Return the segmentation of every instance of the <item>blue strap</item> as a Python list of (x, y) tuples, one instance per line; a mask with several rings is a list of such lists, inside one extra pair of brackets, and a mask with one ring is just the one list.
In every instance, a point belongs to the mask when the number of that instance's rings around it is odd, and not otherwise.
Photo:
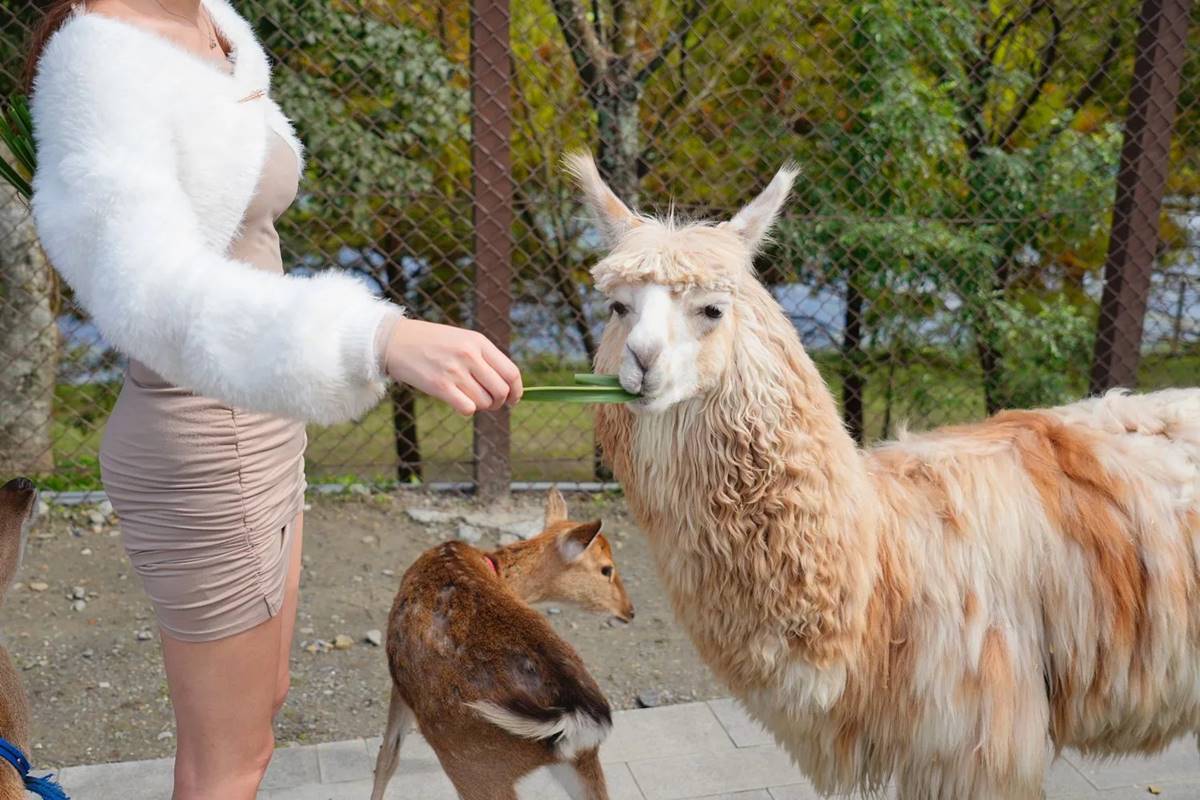
[(23, 780), (26, 790), (46, 800), (69, 800), (64, 790), (54, 779), (53, 774), (40, 777), (30, 776), (31, 766), (23, 751), (0, 736), (0, 760), (5, 761), (15, 768)]

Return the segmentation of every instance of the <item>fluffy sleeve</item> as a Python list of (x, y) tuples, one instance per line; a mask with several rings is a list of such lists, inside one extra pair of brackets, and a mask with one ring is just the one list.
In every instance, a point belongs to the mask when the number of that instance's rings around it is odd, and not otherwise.
[(170, 382), (239, 407), (323, 423), (343, 421), (363, 414), (379, 400), (384, 387), (376, 346), (377, 330), (398, 308), (374, 297), (365, 285), (347, 275), (331, 271), (309, 278), (272, 274), (227, 258), (204, 241), (202, 224), (180, 182), (174, 131), (144, 94), (139, 97), (125, 74), (118, 80), (94, 59), (83, 65), (73, 62), (65, 41), (52, 41), (41, 63), (32, 103), (40, 159), (34, 182), (33, 211), (40, 238), (52, 264), (67, 281), (107, 342), (124, 354), (143, 362)]

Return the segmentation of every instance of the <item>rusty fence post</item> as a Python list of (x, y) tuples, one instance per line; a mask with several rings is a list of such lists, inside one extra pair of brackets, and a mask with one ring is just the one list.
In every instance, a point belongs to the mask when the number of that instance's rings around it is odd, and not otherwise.
[[(512, 122), (510, 92), (511, 69), (510, 46), (510, 9), (508, 0), (471, 0), (471, 68), (473, 208), (475, 279), (474, 306), (476, 327), (507, 354), (511, 337), (511, 258), (512, 252), (513, 190), (510, 143)], [(499, 412), (475, 415), (473, 445), (476, 487), (481, 496), (493, 498), (507, 492), (511, 481), (509, 412), (505, 409)]]
[(1191, 0), (1143, 0), (1139, 20), (1133, 80), (1131, 84), (1122, 150), (1089, 390), (1093, 395), (1118, 386), (1133, 387), (1136, 383), (1142, 336), (1153, 265), (1159, 243), (1159, 218), (1170, 161), (1170, 145), (1186, 50)]

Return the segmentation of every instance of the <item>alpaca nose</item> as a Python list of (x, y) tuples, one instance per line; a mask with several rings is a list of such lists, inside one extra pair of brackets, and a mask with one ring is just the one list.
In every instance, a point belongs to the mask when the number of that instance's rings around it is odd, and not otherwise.
[(661, 345), (640, 345), (638, 346), (628, 345), (628, 350), (635, 363), (643, 374), (648, 372), (653, 366), (662, 351)]

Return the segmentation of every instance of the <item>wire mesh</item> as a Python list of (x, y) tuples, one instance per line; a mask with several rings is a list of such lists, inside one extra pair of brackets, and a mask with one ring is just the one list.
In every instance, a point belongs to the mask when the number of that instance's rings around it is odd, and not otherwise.
[[(588, 366), (606, 314), (586, 275), (598, 242), (558, 164), (565, 151), (588, 146), (619, 195), (642, 209), (718, 217), (731, 215), (788, 159), (803, 167), (794, 199), (757, 266), (824, 372), (852, 431), (864, 441), (981, 416), (996, 409), (1060, 403), (1085, 395), (1101, 360), (1104, 386), (1130, 375), (1141, 389), (1200, 384), (1200, 13), (1183, 0), (895, 0), (774, 2), (715, 0), (512, 0), (508, 80), (487, 84), (471, 68), (472, 2), (244, 0), (235, 4), (251, 20), (276, 64), (274, 92), (310, 150), (301, 196), (281, 222), (286, 262), (293, 271), (346, 268), (425, 319), (471, 325), (501, 313), (528, 384), (559, 383)], [(122, 364), (44, 264), (21, 204), (5, 195), (0, 228), (0, 464), (62, 488), (97, 488), (97, 451), (105, 418), (119, 391)], [(310, 430), (309, 479), (469, 481), (476, 475), (472, 425), (438, 403), (395, 386), (384, 403), (357, 423)], [(511, 110), (511, 222), (509, 242), (484, 237), (511, 254), (511, 278), (476, 300), (478, 176), (473, 173), (472, 91)], [(512, 412), (509, 457), (516, 480), (590, 481), (597, 475), (589, 409), (528, 404)], [(39, 12), (34, 2), (19, 0), (0, 7), (0, 91), (17, 91), (25, 43)], [(1106, 265), (1121, 300), (1103, 320)], [(1139, 149), (1128, 142), (1137, 116), (1145, 139)], [(1120, 188), (1131, 158), (1141, 178)]]

